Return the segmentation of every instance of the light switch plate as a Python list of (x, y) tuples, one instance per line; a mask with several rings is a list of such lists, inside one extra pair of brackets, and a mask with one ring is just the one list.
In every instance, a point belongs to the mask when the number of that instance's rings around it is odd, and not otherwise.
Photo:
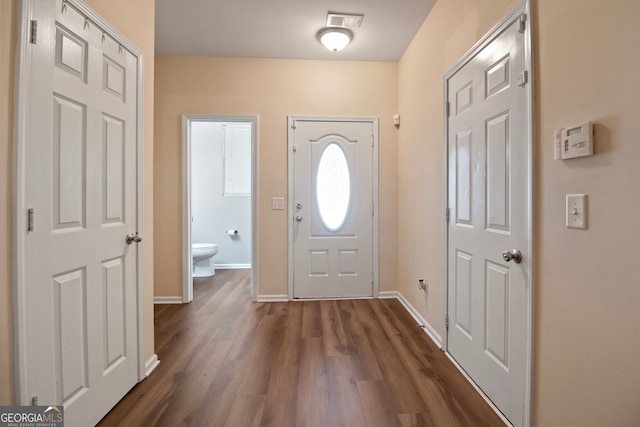
[(566, 194), (566, 228), (583, 229), (587, 229), (587, 194)]
[(285, 206), (284, 198), (282, 197), (273, 197), (272, 200), (272, 210), (284, 210)]

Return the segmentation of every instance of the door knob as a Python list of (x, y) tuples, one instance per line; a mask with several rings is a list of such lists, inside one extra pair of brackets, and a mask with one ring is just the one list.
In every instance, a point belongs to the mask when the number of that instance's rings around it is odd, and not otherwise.
[(303, 216), (297, 215), (299, 216), (295, 216), (297, 217), (295, 218), (297, 222), (301, 222), (303, 218), (301, 217)]
[(515, 248), (510, 251), (504, 251), (502, 254), (503, 259), (507, 262), (512, 261), (512, 260), (517, 264), (521, 263), (522, 259), (522, 255), (519, 249)]
[(142, 241), (142, 236), (141, 236), (136, 232), (135, 234), (131, 233), (127, 234), (126, 239), (126, 243), (130, 245), (135, 242), (136, 243), (138, 243)]
[(296, 207), (298, 208), (296, 209), (302, 209), (303, 206), (302, 203), (297, 203)]

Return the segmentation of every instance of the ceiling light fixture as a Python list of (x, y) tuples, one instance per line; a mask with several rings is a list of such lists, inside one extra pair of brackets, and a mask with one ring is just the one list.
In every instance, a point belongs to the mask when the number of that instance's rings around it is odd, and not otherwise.
[(330, 51), (337, 52), (345, 48), (352, 40), (353, 36), (352, 32), (346, 29), (342, 28), (325, 28), (319, 32), (318, 37), (321, 43)]

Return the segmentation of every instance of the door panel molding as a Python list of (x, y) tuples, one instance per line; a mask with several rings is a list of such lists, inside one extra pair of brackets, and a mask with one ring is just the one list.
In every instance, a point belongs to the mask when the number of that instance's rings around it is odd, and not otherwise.
[[(452, 328), (456, 326), (449, 323), (449, 299), (453, 297), (449, 274), (449, 249), (448, 225), (458, 220), (450, 214), (450, 204), (456, 201), (449, 201), (449, 136), (449, 114), (454, 115), (463, 111), (454, 111), (453, 105), (447, 105), (450, 94), (449, 80), (487, 46), (504, 32), (513, 23), (524, 18), (519, 25), (524, 38), (524, 61), (528, 79), (525, 89), (526, 105), (526, 137), (527, 167), (526, 174), (527, 186), (525, 198), (526, 202), (527, 246), (528, 257), (525, 284), (526, 288), (525, 321), (525, 376), (524, 405), (522, 425), (532, 426), (533, 390), (534, 310), (533, 294), (535, 255), (534, 249), (533, 180), (534, 162), (533, 151), (534, 129), (534, 88), (532, 34), (532, 0), (523, 0), (457, 61), (443, 77), (443, 228), (443, 250), (445, 255), (443, 265), (444, 288), (443, 297), (443, 324)], [(443, 348), (448, 356), (484, 398), (509, 425), (508, 421), (486, 395), (473, 381), (448, 351), (448, 334), (446, 329), (443, 334)], [(456, 95), (460, 105), (467, 107), (472, 101), (469, 91), (462, 91), (466, 85)], [(493, 96), (504, 88), (494, 78), (495, 87), (488, 96)], [(499, 60), (493, 70), (505, 63)]]
[(378, 298), (379, 294), (379, 233), (378, 229), (379, 217), (379, 185), (378, 181), (379, 173), (379, 121), (377, 117), (344, 116), (346, 117), (332, 116), (290, 115), (287, 122), (288, 148), (288, 199), (287, 203), (288, 245), (288, 300), (294, 300), (294, 227), (295, 223), (294, 216), (295, 211), (294, 188), (294, 131), (296, 122), (344, 122), (371, 123), (373, 136), (372, 159), (373, 157), (372, 174), (373, 216), (372, 250), (373, 262), (373, 298)]
[[(53, 46), (54, 42), (50, 37), (46, 30), (55, 26), (55, 16), (44, 12), (39, 6), (39, 0), (22, 0), (20, 7), (17, 86), (16, 109), (16, 147), (14, 161), (14, 232), (13, 236), (14, 254), (14, 317), (14, 398), (17, 405), (32, 405), (32, 397), (29, 388), (29, 376), (31, 368), (28, 358), (29, 339), (27, 322), (29, 314), (28, 310), (26, 284), (26, 272), (31, 264), (26, 257), (28, 217), (27, 211), (30, 207), (26, 205), (27, 191), (30, 187), (27, 171), (28, 145), (32, 125), (30, 118), (33, 112), (40, 107), (33, 101), (34, 93), (39, 89), (32, 87), (33, 75), (32, 71), (43, 65), (42, 60), (30, 53), (34, 45), (30, 43), (31, 31), (31, 20), (38, 21), (37, 43)], [(104, 31), (105, 36), (112, 39), (124, 50), (128, 51), (135, 59), (136, 102), (135, 107), (136, 123), (133, 132), (135, 136), (135, 182), (135, 227), (138, 233), (144, 234), (143, 203), (144, 199), (143, 188), (144, 141), (143, 132), (143, 54), (139, 49), (89, 6), (81, 0), (66, 0), (66, 7), (74, 9), (77, 13), (86, 18), (89, 25), (97, 26)], [(136, 314), (133, 322), (135, 326), (137, 382), (145, 378), (145, 363), (144, 282), (144, 245), (139, 245), (136, 252), (135, 307)], [(36, 216), (35, 227), (39, 224)], [(57, 1), (53, 7), (58, 7)]]

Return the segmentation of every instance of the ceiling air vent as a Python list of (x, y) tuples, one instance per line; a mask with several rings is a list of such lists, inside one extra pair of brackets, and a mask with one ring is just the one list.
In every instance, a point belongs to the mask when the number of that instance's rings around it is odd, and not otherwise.
[(355, 28), (359, 28), (361, 24), (363, 19), (363, 15), (337, 14), (333, 13), (329, 13), (327, 19), (327, 27), (332, 27)]

